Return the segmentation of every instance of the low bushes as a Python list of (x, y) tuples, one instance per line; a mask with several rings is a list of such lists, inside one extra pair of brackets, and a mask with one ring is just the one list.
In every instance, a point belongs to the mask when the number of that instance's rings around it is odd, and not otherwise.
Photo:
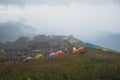
[(7, 65), (0, 65), (0, 80), (120, 80), (120, 58), (117, 56), (113, 58), (99, 58), (92, 55), (63, 55), (65, 56), (60, 56), (52, 58), (45, 58), (40, 60), (34, 61), (32, 61), (28, 63), (23, 63)]

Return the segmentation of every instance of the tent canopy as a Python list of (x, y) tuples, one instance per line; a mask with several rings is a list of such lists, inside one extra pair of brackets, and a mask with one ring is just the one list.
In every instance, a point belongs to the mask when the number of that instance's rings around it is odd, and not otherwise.
[(90, 43), (86, 43), (86, 46), (93, 48), (95, 45)]
[(25, 62), (33, 60), (34, 59), (30, 56), (26, 58), (25, 57), (24, 62)]
[(65, 53), (61, 50), (59, 50), (54, 54), (59, 55), (63, 54)]
[(28, 60), (30, 59), (34, 59), (33, 58), (29, 56), (30, 57), (24, 58)]
[(48, 57), (54, 57), (56, 55), (55, 52), (51, 52)]
[(43, 57), (44, 56), (40, 53), (38, 54), (33, 58), (35, 59), (39, 59)]

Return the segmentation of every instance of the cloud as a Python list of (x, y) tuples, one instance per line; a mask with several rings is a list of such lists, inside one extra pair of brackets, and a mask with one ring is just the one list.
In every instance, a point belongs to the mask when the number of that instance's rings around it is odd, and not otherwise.
[[(5, 0), (0, 4), (4, 3), (4, 5), (7, 4), (8, 6), (9, 7), (0, 7), (0, 22), (11, 21), (19, 21), (25, 24), (27, 24), (32, 26), (35, 28), (39, 28), (45, 31), (45, 33), (52, 34), (67, 34), (80, 35), (81, 37), (88, 36), (91, 34), (95, 34), (95, 32), (101, 31), (116, 32), (120, 32), (120, 25), (119, 21), (120, 17), (120, 6), (116, 4), (120, 4), (118, 0), (48, 0), (20, 0), (20, 3), (17, 2), (18, 0), (14, 0), (7, 2), (5, 2)], [(13, 4), (20, 5), (24, 5), (24, 7), (16, 7), (10, 6), (8, 5), (15, 5)], [(32, 4), (34, 5), (29, 5)], [(13, 1), (17, 1), (15, 2)]]
[(4, 5), (7, 6), (12, 5), (21, 6), (25, 5), (25, 0), (0, 0), (0, 5)]
[(64, 5), (62, 4), (69, 5), (70, 3), (74, 3), (87, 4), (92, 4), (93, 6), (93, 4), (97, 5), (110, 4), (114, 4), (112, 3), (119, 4), (120, 4), (120, 0), (0, 0), (0, 4), (3, 5), (8, 5), (6, 6), (13, 5), (19, 6), (32, 5), (38, 5), (42, 4), (53, 5), (62, 5), (60, 4)]

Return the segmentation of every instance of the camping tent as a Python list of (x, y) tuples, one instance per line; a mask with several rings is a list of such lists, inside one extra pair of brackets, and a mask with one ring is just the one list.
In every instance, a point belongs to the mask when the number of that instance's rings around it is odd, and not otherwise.
[(78, 49), (73, 49), (72, 52), (74, 54), (78, 54)]
[(80, 46), (77, 50), (74, 46), (73, 49), (72, 53), (75, 54), (84, 53), (86, 51), (85, 48), (86, 47)]
[(24, 61), (25, 62), (27, 62), (33, 60), (33, 58), (29, 56), (30, 57), (25, 58)]
[(81, 46), (81, 47), (78, 48), (79, 52), (81, 53), (85, 52), (85, 48)]
[(51, 57), (55, 57), (56, 56), (55, 52), (51, 52), (48, 56), (50, 58)]
[(59, 50), (54, 54), (59, 55), (63, 54), (65, 53), (61, 50)]
[(101, 49), (101, 46), (96, 46), (98, 45), (94, 46), (95, 49)]
[(92, 48), (96, 45), (90, 43), (86, 43), (85, 45), (91, 48)]
[(61, 45), (58, 49), (61, 50), (65, 49), (63, 48), (65, 47)]
[(34, 59), (38, 59), (37, 60), (43, 57), (44, 56), (40, 53), (36, 55), (35, 55)]
[(109, 51), (109, 49), (107, 48), (102, 47), (102, 51), (110, 52)]

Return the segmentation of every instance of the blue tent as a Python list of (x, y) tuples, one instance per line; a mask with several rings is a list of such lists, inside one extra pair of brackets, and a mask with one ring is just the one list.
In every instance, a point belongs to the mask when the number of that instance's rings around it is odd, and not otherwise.
[(62, 45), (57, 49), (61, 50), (65, 49), (64, 48)]
[(93, 48), (95, 46), (97, 45), (95, 45), (90, 43), (86, 43), (86, 46)]
[(48, 57), (50, 58), (51, 57), (55, 57), (55, 55), (56, 57), (55, 52), (51, 52)]

